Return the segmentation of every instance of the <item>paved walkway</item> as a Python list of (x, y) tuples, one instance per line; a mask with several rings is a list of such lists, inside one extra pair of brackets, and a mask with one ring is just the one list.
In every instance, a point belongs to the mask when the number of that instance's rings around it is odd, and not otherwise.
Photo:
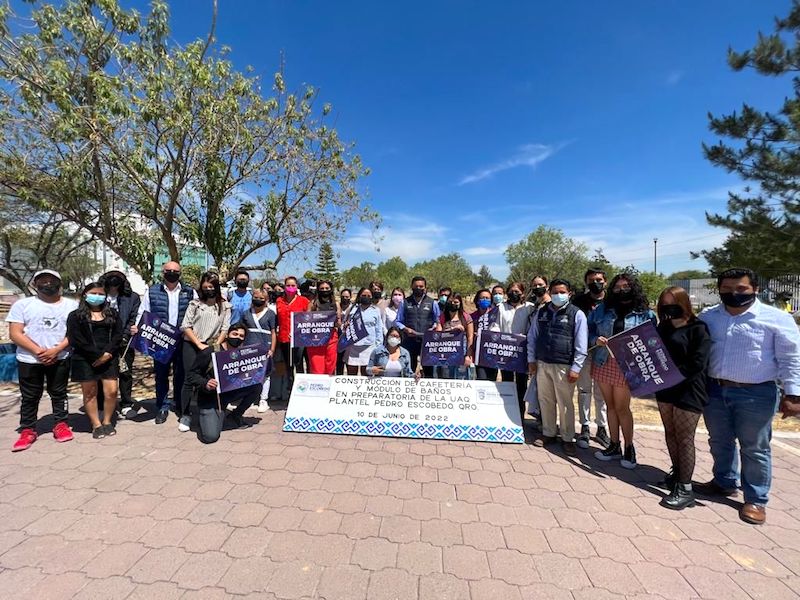
[[(3, 597), (132, 599), (207, 598), (501, 599), (722, 598), (795, 598), (800, 581), (800, 450), (793, 439), (775, 448), (775, 483), (766, 526), (754, 527), (738, 522), (737, 501), (709, 502), (677, 514), (657, 506), (661, 492), (649, 485), (660, 478), (667, 458), (658, 431), (638, 433), (640, 468), (633, 472), (597, 462), (588, 450), (571, 460), (556, 452), (524, 446), (281, 433), (283, 412), (269, 412), (253, 430), (225, 432), (218, 444), (203, 447), (193, 433), (179, 434), (174, 419), (159, 427), (150, 422), (121, 422), (116, 438), (92, 441), (84, 416), (75, 414), (76, 441), (59, 445), (46, 433), (28, 452), (10, 453), (17, 417), (16, 394), (0, 392), (0, 593)], [(699, 438), (698, 480), (708, 478), (710, 466), (705, 441)]]

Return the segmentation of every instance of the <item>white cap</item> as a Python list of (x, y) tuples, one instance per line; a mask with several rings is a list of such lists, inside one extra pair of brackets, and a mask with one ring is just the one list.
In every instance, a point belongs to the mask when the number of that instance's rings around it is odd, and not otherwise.
[(38, 278), (43, 275), (50, 275), (56, 277), (60, 281), (62, 281), (60, 274), (56, 271), (48, 269), (43, 269), (35, 273), (33, 277), (33, 282)]

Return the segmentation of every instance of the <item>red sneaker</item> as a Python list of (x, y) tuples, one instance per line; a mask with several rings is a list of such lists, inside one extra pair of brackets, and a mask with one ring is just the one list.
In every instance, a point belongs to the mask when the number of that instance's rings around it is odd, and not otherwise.
[(36, 432), (33, 429), (27, 428), (21, 431), (19, 439), (14, 444), (12, 447), (12, 452), (22, 451), (30, 448), (37, 438)]
[(53, 436), (57, 442), (65, 442), (73, 440), (73, 433), (71, 429), (66, 422), (60, 422), (55, 425), (53, 432)]

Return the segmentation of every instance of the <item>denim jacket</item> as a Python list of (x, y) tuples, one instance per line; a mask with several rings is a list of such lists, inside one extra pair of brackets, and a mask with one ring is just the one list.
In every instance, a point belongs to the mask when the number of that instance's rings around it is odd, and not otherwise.
[[(617, 318), (614, 308), (608, 308), (605, 303), (601, 303), (589, 314), (588, 323), (588, 341), (590, 348), (597, 343), (597, 338), (602, 336), (608, 338), (614, 335), (614, 323)], [(657, 326), (656, 314), (649, 308), (644, 311), (634, 311), (624, 317), (624, 330), (628, 330), (649, 320)], [(609, 356), (608, 350), (604, 347), (598, 347), (593, 350), (592, 361), (599, 366), (604, 365)]]
[[(371, 370), (375, 365), (384, 369), (389, 360), (389, 351), (385, 345), (380, 345), (374, 349), (370, 356), (367, 368), (368, 374), (372, 374)], [(404, 348), (400, 346), (400, 352), (399, 361), (401, 365), (401, 377), (415, 377), (410, 365), (411, 361), (409, 352)]]

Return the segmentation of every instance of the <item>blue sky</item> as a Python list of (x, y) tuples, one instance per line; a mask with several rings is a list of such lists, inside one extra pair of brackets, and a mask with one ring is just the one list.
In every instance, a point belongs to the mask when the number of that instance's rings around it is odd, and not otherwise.
[[(601, 247), (612, 262), (653, 269), (653, 237), (658, 238), (660, 272), (706, 266), (689, 258), (689, 250), (714, 247), (726, 234), (705, 224), (704, 211), (724, 210), (727, 190), (740, 188), (744, 183), (705, 162), (700, 142), (713, 140), (707, 128), (707, 112), (719, 114), (739, 108), (743, 101), (774, 110), (790, 90), (789, 82), (729, 70), (725, 50), (751, 48), (758, 31), (771, 32), (774, 16), (788, 13), (789, 0), (627, 1), (550, 3), (529, 1), (317, 2), (294, 0), (220, 0), (218, 40), (233, 48), (232, 58), (239, 67), (250, 65), (269, 82), (284, 55), (286, 80), (291, 89), (308, 82), (320, 88), (320, 101), (332, 103), (341, 138), (353, 141), (372, 174), (364, 182), (372, 204), (384, 217), (379, 253), (369, 233), (354, 223), (347, 240), (337, 246), (340, 269), (368, 260), (378, 262), (398, 254), (410, 263), (456, 250), (477, 268), (485, 263), (498, 278), (508, 274), (502, 250), (542, 224), (554, 226), (594, 248)], [(173, 35), (180, 44), (206, 34), (211, 0), (172, 0)], [(307, 268), (302, 259), (279, 270)]]

